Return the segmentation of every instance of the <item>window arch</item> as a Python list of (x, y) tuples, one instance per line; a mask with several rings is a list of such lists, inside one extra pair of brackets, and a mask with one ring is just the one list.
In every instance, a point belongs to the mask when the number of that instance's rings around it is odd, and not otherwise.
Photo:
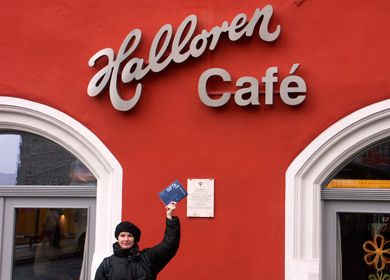
[[(74, 119), (59, 111), (50, 107), (23, 99), (8, 97), (0, 97), (0, 130), (16, 130), (23, 131), (39, 135), (52, 141), (63, 147), (81, 160), (97, 179), (96, 194), (96, 218), (95, 241), (95, 249), (91, 271), (93, 274), (103, 258), (111, 252), (111, 245), (114, 241), (111, 233), (116, 224), (121, 221), (122, 193), (122, 168), (119, 163), (111, 153), (104, 145), (91, 131)], [(0, 207), (4, 202), (4, 197), (9, 196), (19, 196), (14, 187), (2, 187), (0, 189)], [(42, 190), (43, 193), (49, 190)]]
[(322, 251), (322, 212), (321, 191), (322, 187), (341, 166), (364, 148), (371, 146), (390, 136), (390, 100), (385, 100), (357, 111), (339, 121), (327, 129), (302, 151), (289, 167), (286, 173), (285, 233), (285, 279), (322, 279), (321, 273)]
[[(35, 134), (14, 130), (0, 130), (0, 152), (2, 155), (2, 160), (0, 166), (0, 185), (12, 186), (15, 185), (36, 185), (40, 186), (47, 185), (55, 186), (74, 185), (79, 185), (83, 188), (86, 186), (96, 186), (96, 179), (84, 164), (70, 152), (54, 142)], [(93, 196), (96, 196), (96, 191)]]

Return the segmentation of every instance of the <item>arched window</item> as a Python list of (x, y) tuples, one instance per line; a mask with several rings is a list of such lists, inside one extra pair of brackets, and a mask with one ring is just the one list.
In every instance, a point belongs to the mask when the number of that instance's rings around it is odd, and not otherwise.
[[(17, 231), (12, 225), (17, 225), (18, 218), (23, 219), (19, 212), (26, 216), (31, 215), (37, 218), (37, 213), (26, 209), (60, 210), (55, 216), (63, 217), (83, 217), (82, 209), (86, 209), (96, 223), (90, 223), (87, 231), (88, 237), (86, 241), (89, 253), (84, 259), (88, 261), (81, 274), (81, 279), (90, 279), (103, 257), (111, 253), (111, 244), (115, 241), (112, 232), (116, 224), (121, 220), (122, 190), (122, 168), (115, 158), (99, 139), (90, 131), (74, 119), (57, 110), (44, 105), (22, 99), (7, 97), (0, 97), (0, 130), (3, 134), (17, 131), (20, 135), (28, 135), (32, 141), (40, 138), (45, 143), (56, 144), (51, 147), (28, 147), (31, 158), (48, 148), (53, 151), (60, 147), (67, 156), (56, 157), (56, 162), (39, 163), (37, 167), (30, 163), (20, 169), (21, 174), (31, 180), (18, 183), (18, 174), (12, 179), (3, 177), (0, 187), (0, 242), (1, 246), (0, 267), (0, 279), (10, 279), (13, 272), (13, 259), (15, 239)], [(64, 168), (60, 177), (50, 176), (36, 176), (46, 168), (55, 164)], [(13, 180), (14, 184), (4, 183), (4, 180)], [(80, 179), (88, 177), (87, 184)], [(70, 222), (63, 221), (65, 225), (72, 226)], [(26, 245), (30, 246), (30, 239)], [(8, 171), (0, 173), (13, 173)], [(32, 245), (36, 240), (31, 240)]]
[(86, 166), (76, 157), (68, 151), (56, 143), (38, 135), (22, 131), (8, 130), (0, 130), (0, 153), (2, 156), (0, 168), (0, 185), (50, 185), (54, 186), (59, 185), (85, 185), (96, 186), (96, 178)]
[[(337, 241), (340, 237), (337, 227), (338, 223), (337, 219), (342, 217), (336, 213), (369, 213), (371, 210), (376, 213), (390, 212), (384, 208), (373, 209), (372, 205), (378, 205), (382, 202), (390, 200), (389, 190), (385, 189), (357, 188), (325, 188), (333, 178), (336, 179), (347, 172), (351, 164), (364, 152), (390, 139), (390, 101), (386, 100), (372, 105), (357, 111), (334, 124), (319, 136), (295, 159), (286, 172), (285, 267), (285, 279), (293, 280), (320, 279), (337, 279), (335, 275), (341, 275), (336, 261), (331, 264), (327, 262), (328, 249), (333, 247), (333, 259), (340, 258), (339, 249)], [(326, 213), (328, 207), (333, 214)], [(329, 216), (334, 220), (327, 220)], [(333, 224), (334, 230), (329, 228)], [(367, 174), (373, 173), (372, 169)], [(333, 233), (327, 233), (328, 229)], [(349, 205), (346, 209), (339, 206), (343, 207)], [(337, 205), (333, 205), (335, 200)]]
[[(34, 200), (24, 198), (24, 206), (18, 189), (14, 190), (15, 196), (6, 198), (4, 227), (9, 228), (8, 224), (15, 225), (14, 230), (9, 230), (4, 236), (4, 243), (13, 243), (13, 245), (5, 248), (6, 255), (12, 256), (12, 264), (2, 263), (7, 268), (12, 268), (12, 279), (33, 279), (41, 277), (48, 277), (74, 279), (81, 279), (87, 276), (85, 272), (92, 255), (94, 244), (88, 241), (93, 239), (91, 228), (95, 223), (95, 216), (96, 178), (81, 161), (61, 146), (38, 135), (21, 131), (9, 130), (0, 130), (0, 153), (2, 158), (0, 168), (0, 186), (19, 187), (33, 186), (38, 189), (43, 186), (52, 188), (53, 198), (45, 196), (34, 198), (37, 204), (32, 207), (30, 203)], [(94, 186), (93, 191), (84, 201), (75, 202), (78, 197), (71, 197), (61, 190), (56, 190), (56, 186), (74, 186), (82, 189), (86, 186)], [(58, 201), (61, 196), (63, 205), (46, 205), (54, 200)], [(16, 199), (15, 194), (19, 194)]]
[[(390, 269), (388, 261), (390, 254), (390, 202), (390, 144), (389, 139), (363, 151), (351, 160), (333, 176), (332, 180), (322, 189), (322, 198), (324, 202), (323, 240), (324, 240), (323, 253), (324, 279), (331, 279), (355, 280), (364, 279), (383, 279), (390, 276)], [(377, 249), (383, 250), (379, 253)]]

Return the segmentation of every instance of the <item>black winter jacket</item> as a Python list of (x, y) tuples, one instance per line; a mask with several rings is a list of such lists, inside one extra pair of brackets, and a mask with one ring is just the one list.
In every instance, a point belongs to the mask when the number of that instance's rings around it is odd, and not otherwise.
[[(109, 280), (155, 280), (158, 274), (175, 255), (178, 249), (180, 240), (180, 222), (177, 216), (172, 219), (166, 219), (166, 228), (162, 242), (151, 248), (146, 248), (143, 250), (150, 262), (150, 267), (144, 262), (139, 254), (138, 245), (136, 244), (130, 249), (122, 249), (117, 242), (113, 244), (114, 253), (110, 258), (110, 266), (109, 273), (110, 275)], [(95, 280), (106, 280), (102, 262), (96, 271)]]

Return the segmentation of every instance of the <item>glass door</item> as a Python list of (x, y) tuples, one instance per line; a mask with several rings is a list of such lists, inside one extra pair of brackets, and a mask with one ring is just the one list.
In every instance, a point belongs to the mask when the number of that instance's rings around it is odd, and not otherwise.
[(95, 227), (95, 198), (12, 198), (5, 198), (4, 209), (4, 231), (1, 256), (2, 261), (1, 272), (1, 279), (9, 279), (18, 280), (25, 279), (44, 280), (71, 279), (89, 279), (89, 269), (91, 265), (92, 255), (88, 252), (93, 252), (94, 236), (89, 234), (89, 229)]
[(383, 201), (324, 201), (324, 220), (323, 241), (324, 254), (323, 271), (324, 279), (350, 280), (385, 279), (390, 279), (390, 203)]

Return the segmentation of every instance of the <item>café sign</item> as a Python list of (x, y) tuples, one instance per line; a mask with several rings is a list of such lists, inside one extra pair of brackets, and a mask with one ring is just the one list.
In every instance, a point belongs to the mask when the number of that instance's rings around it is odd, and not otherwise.
[[(114, 108), (120, 111), (128, 111), (136, 105), (142, 93), (142, 85), (139, 81), (151, 71), (155, 73), (162, 72), (171, 62), (182, 63), (191, 57), (198, 58), (207, 50), (214, 50), (217, 45), (222, 34), (226, 34), (231, 41), (236, 41), (244, 36), (251, 37), (257, 31), (258, 35), (263, 41), (270, 42), (275, 41), (280, 35), (280, 25), (271, 33), (268, 27), (274, 10), (270, 4), (261, 9), (256, 9), (252, 18), (248, 21), (247, 16), (242, 13), (238, 14), (230, 23), (226, 21), (220, 26), (213, 27), (210, 31), (202, 30), (199, 34), (195, 35), (197, 23), (197, 17), (193, 15), (188, 16), (180, 25), (174, 35), (172, 24), (167, 24), (160, 28), (153, 40), (150, 49), (147, 62), (142, 58), (132, 56), (141, 41), (142, 33), (139, 29), (132, 30), (125, 38), (117, 54), (110, 48), (105, 48), (93, 55), (89, 61), (89, 66), (94, 67), (99, 59), (106, 57), (108, 61), (107, 65), (97, 72), (91, 80), (88, 86), (88, 95), (93, 97), (98, 95), (108, 86), (111, 101)], [(298, 68), (300, 64), (294, 64), (290, 72), (290, 76), (281, 81), (280, 94), (283, 101), (289, 105), (298, 105), (305, 99), (306, 85), (301, 77), (292, 75)], [(231, 81), (230, 75), (225, 69), (213, 68), (204, 72), (199, 79), (198, 90), (200, 98), (204, 104), (214, 107), (223, 106), (230, 98), (232, 93), (223, 93), (220, 99), (210, 99), (207, 90), (207, 81), (214, 76), (218, 76), (224, 81)], [(236, 87), (243, 87), (245, 83), (251, 86), (237, 90), (235, 94), (235, 101), (239, 106), (254, 105), (260, 105), (258, 100), (259, 92), (259, 81), (252, 77), (242, 77), (236, 81)], [(262, 81), (265, 85), (266, 104), (273, 104), (273, 84), (278, 81), (278, 77), (273, 75), (278, 73), (278, 67), (270, 67)], [(128, 100), (122, 99), (117, 87), (119, 76), (123, 83), (137, 83), (134, 96)], [(250, 99), (244, 99), (242, 95), (250, 93)], [(294, 93), (294, 97), (290, 97), (290, 93)], [(258, 26), (258, 31), (254, 29)]]

